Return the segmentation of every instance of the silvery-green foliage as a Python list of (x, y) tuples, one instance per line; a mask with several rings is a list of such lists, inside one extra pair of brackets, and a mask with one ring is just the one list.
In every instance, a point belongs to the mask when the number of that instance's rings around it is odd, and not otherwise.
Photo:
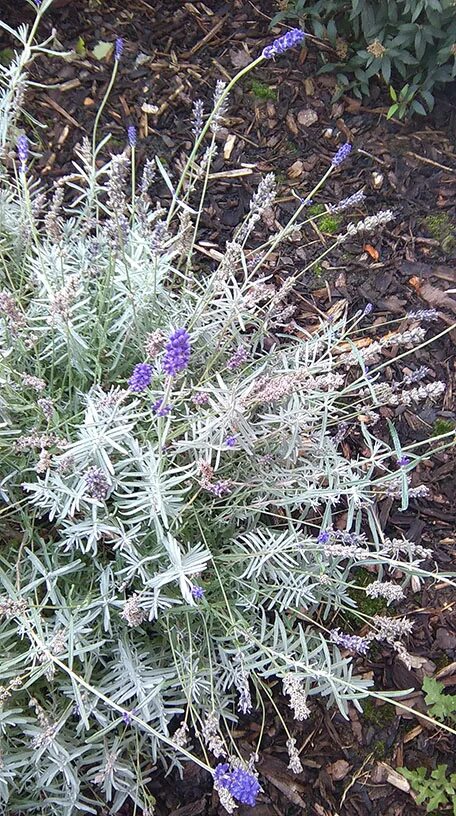
[[(265, 273), (248, 262), (253, 251), (235, 241), (219, 249), (217, 264), (207, 263), (191, 234), (199, 204), (195, 177), (175, 195), (169, 215), (144, 184), (132, 199), (124, 179), (129, 152), (96, 167), (86, 142), (76, 156), (74, 174), (65, 181), (72, 195), (64, 206), (59, 185), (40, 215), (29, 172), (10, 179), (0, 199), (1, 309), (1, 478), (5, 540), (0, 555), (0, 639), (4, 656), (0, 666), (0, 796), (4, 813), (93, 814), (106, 801), (114, 814), (128, 798), (145, 808), (151, 763), (178, 766), (183, 759), (171, 737), (182, 718), (200, 739), (209, 714), (229, 726), (242, 710), (256, 709), (268, 678), (293, 676), (303, 700), (318, 694), (344, 712), (367, 693), (368, 681), (355, 676), (352, 659), (331, 642), (325, 625), (336, 613), (355, 606), (351, 593), (359, 565), (375, 567), (379, 578), (400, 566), (406, 587), (424, 556), (405, 541), (400, 552), (380, 536), (376, 508), (377, 496), (396, 491), (406, 503), (409, 475), (397, 466), (399, 440), (376, 435), (375, 412), (389, 394), (381, 389), (382, 365), (367, 378), (362, 349), (345, 310), (306, 333), (294, 331), (265, 351), (278, 295)], [(163, 373), (163, 343), (176, 328), (186, 327), (191, 341), (190, 366), (171, 378)], [(352, 536), (350, 553), (330, 551), (317, 532), (340, 523), (341, 513)], [(135, 365), (148, 361), (152, 367), (150, 387), (135, 392), (129, 381)], [(361, 443), (352, 458), (336, 436), (345, 422)], [(242, 366), (230, 362), (241, 346), (247, 351)], [(99, 493), (91, 493), (87, 476), (95, 470)], [(171, 409), (161, 416), (154, 405), (160, 400)], [(345, 365), (348, 351), (359, 365)], [(150, 358), (151, 335), (158, 347)]]

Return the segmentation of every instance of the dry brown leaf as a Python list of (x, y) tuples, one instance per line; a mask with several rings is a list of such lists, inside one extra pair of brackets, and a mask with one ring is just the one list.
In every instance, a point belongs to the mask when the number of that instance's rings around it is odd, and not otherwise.
[(362, 249), (367, 252), (371, 258), (375, 261), (378, 261), (380, 257), (380, 254), (376, 248), (369, 244), (365, 244)]
[(233, 67), (239, 70), (245, 67), (251, 63), (252, 59), (248, 52), (248, 50), (243, 48), (238, 49), (230, 49), (230, 56), (231, 62)]
[(421, 281), (417, 276), (413, 275), (409, 280), (408, 282), (415, 290), (415, 291), (419, 292), (421, 285)]
[(352, 766), (344, 759), (340, 759), (326, 767), (326, 771), (332, 780), (336, 782), (343, 780)]
[(427, 304), (435, 308), (439, 307), (449, 309), (456, 314), (456, 302), (453, 298), (449, 297), (447, 293), (437, 288), (426, 282), (421, 285), (419, 293), (421, 297), (425, 300)]

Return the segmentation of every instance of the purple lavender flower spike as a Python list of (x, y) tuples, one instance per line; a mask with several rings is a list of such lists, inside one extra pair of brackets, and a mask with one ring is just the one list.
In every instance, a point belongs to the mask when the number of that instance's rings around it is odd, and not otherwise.
[(145, 390), (149, 387), (152, 377), (152, 366), (146, 363), (139, 363), (134, 368), (133, 373), (128, 382), (129, 387), (131, 391), (139, 393)]
[(330, 534), (328, 531), (324, 530), (322, 531), (321, 531), (316, 541), (320, 544), (324, 544), (328, 542), (330, 538)]
[(269, 45), (264, 48), (261, 55), (266, 59), (271, 59), (302, 43), (306, 35), (306, 33), (300, 29), (295, 28), (290, 30), (280, 37), (276, 39)]
[(230, 448), (234, 448), (236, 445), (237, 440), (236, 436), (230, 436), (225, 439), (225, 445)]
[(20, 172), (25, 173), (29, 151), (29, 145), (27, 136), (21, 134), (17, 141), (17, 151), (18, 157), (20, 164)]
[(169, 405), (163, 405), (163, 400), (164, 399), (160, 398), (152, 405), (152, 409), (155, 414), (160, 417), (166, 416), (170, 414), (172, 410), (172, 405), (168, 404)]
[(123, 52), (124, 43), (123, 39), (119, 37), (119, 38), (116, 39), (115, 44), (115, 60), (118, 61), (120, 60)]
[(407, 456), (403, 455), (397, 459), (397, 466), (399, 467), (403, 467), (407, 466), (410, 462), (410, 460)]
[(234, 798), (241, 803), (251, 806), (255, 806), (257, 797), (260, 790), (260, 785), (255, 775), (249, 771), (240, 768), (236, 768), (231, 772), (231, 777), (229, 791)]
[(347, 158), (350, 153), (352, 149), (352, 145), (347, 142), (340, 146), (336, 153), (333, 157), (331, 163), (333, 167), (337, 167)]
[(197, 585), (193, 585), (191, 592), (193, 598), (198, 601), (202, 599), (204, 596), (204, 589), (201, 587)]
[(137, 135), (136, 128), (133, 126), (129, 126), (127, 132), (128, 140), (130, 147), (135, 148), (137, 145)]
[(365, 317), (369, 315), (373, 310), (373, 304), (371, 303), (367, 303), (363, 311), (363, 317)]
[(165, 353), (162, 364), (162, 368), (165, 373), (170, 376), (174, 376), (186, 368), (189, 363), (191, 349), (190, 344), (190, 338), (186, 329), (182, 328), (177, 330), (170, 336), (165, 348)]
[(342, 634), (339, 629), (331, 630), (330, 638), (333, 643), (354, 653), (365, 655), (369, 649), (370, 641), (366, 638), (355, 635)]
[(255, 806), (260, 787), (257, 777), (250, 771), (242, 768), (235, 768), (230, 771), (227, 763), (217, 765), (214, 771), (214, 781), (217, 787), (226, 789), (239, 803), (251, 806)]

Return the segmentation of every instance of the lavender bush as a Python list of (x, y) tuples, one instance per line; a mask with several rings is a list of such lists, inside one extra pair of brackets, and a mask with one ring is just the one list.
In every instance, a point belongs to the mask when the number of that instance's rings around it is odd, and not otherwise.
[[(298, 202), (291, 220), (262, 243), (255, 229), (277, 192), (272, 174), (261, 180), (246, 218), (208, 263), (199, 248), (199, 224), (221, 120), (231, 85), (217, 84), (213, 111), (206, 119), (200, 100), (195, 104), (194, 147), (179, 181), (173, 181), (158, 160), (147, 159), (137, 186), (131, 184), (136, 134), (126, 134), (127, 150), (99, 165), (107, 139), (93, 149), (87, 139), (79, 146), (72, 175), (57, 182), (50, 199), (33, 178), (32, 147), (9, 102), (27, 61), (20, 54), (3, 78), (1, 129), (5, 162), (0, 203), (1, 316), (1, 455), (4, 540), (0, 554), (0, 634), (4, 656), (0, 668), (0, 796), (3, 813), (92, 814), (105, 802), (115, 814), (128, 798), (148, 814), (154, 806), (146, 787), (153, 762), (171, 768), (191, 759), (207, 769), (228, 813), (239, 804), (255, 805), (260, 789), (255, 757), (243, 757), (231, 735), (239, 714), (253, 714), (270, 695), (268, 678), (278, 678), (297, 722), (311, 716), (311, 699), (317, 694), (346, 715), (368, 692), (369, 682), (353, 673), (353, 658), (379, 639), (409, 661), (404, 640), (412, 626), (406, 618), (358, 615), (366, 628), (362, 636), (340, 630), (344, 610), (357, 611), (352, 595), (360, 565), (375, 570), (375, 582), (364, 591), (393, 604), (403, 598), (411, 582), (429, 574), (421, 565), (432, 553), (406, 540), (385, 538), (379, 526), (376, 501), (387, 493), (406, 507), (409, 495), (425, 495), (425, 487), (410, 485), (411, 472), (424, 451), (417, 443), (404, 452), (392, 425), (389, 439), (378, 432), (379, 408), (438, 398), (444, 387), (421, 369), (397, 382), (384, 381), (382, 352), (394, 345), (407, 352), (426, 341), (418, 317), (369, 343), (363, 333), (370, 308), (350, 319), (343, 308), (309, 332), (294, 332), (291, 292), (303, 269), (276, 288), (266, 262), (275, 248), (306, 221), (305, 206), (326, 178), (348, 157), (350, 146), (340, 146), (318, 186)], [(334, 241), (335, 246), (392, 220), (393, 212), (384, 211), (350, 223)], [(298, 742), (285, 725), (292, 772), (301, 771)], [(30, 56), (48, 47), (32, 45), (36, 29), (18, 33)], [(156, 179), (165, 179), (172, 202), (165, 208), (156, 197)], [(282, 38), (252, 65), (283, 53)], [(114, 72), (121, 65), (122, 49), (116, 44)], [(11, 169), (5, 169), (15, 143), (18, 150)], [(342, 210), (362, 203), (359, 193)], [(294, 34), (288, 44), (298, 46), (303, 37)], [(50, 3), (37, 8), (37, 22)], [(348, 434), (359, 444), (343, 445)]]

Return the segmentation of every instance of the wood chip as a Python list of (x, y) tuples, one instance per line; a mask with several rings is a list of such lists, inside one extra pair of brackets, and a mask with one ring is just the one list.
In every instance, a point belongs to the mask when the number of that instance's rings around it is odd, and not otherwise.
[(396, 788), (406, 793), (410, 793), (410, 785), (407, 779), (395, 770), (385, 763), (381, 762), (379, 766), (383, 773), (384, 780)]
[(65, 125), (61, 132), (57, 141), (57, 143), (58, 147), (62, 147), (69, 135), (70, 131), (69, 125)]
[(308, 127), (314, 124), (318, 121), (318, 114), (314, 110), (310, 108), (306, 108), (298, 112), (297, 116), (297, 120), (299, 124), (303, 127)]
[(313, 81), (310, 77), (306, 77), (304, 81), (304, 86), (305, 92), (307, 96), (311, 97), (315, 95), (315, 86)]
[(47, 95), (43, 95), (43, 99), (46, 104), (60, 114), (64, 118), (72, 124), (79, 129), (83, 129), (79, 122), (53, 99)]
[(426, 302), (430, 306), (435, 308), (440, 307), (449, 309), (456, 314), (456, 300), (448, 296), (448, 294), (427, 282), (424, 282), (421, 286), (419, 291), (420, 295)]
[(296, 137), (297, 136), (299, 132), (297, 124), (294, 116), (290, 111), (286, 116), (286, 124), (291, 133)]
[(81, 82), (78, 78), (74, 78), (72, 79), (67, 81), (57, 86), (59, 91), (64, 92), (72, 90), (81, 86)]
[(211, 179), (237, 178), (245, 176), (251, 175), (253, 171), (249, 168), (240, 168), (221, 172), (217, 172), (209, 174), (208, 178)]
[(213, 38), (222, 27), (227, 19), (226, 17), (223, 17), (217, 21), (217, 22), (207, 34), (190, 50), (190, 54), (194, 54), (198, 51), (208, 42)]
[(413, 275), (408, 281), (408, 282), (418, 293), (421, 286), (421, 281), (417, 276)]
[(423, 730), (422, 726), (418, 725), (417, 725), (409, 731), (404, 734), (403, 739), (403, 743), (406, 744), (412, 741), (421, 734)]
[(300, 178), (303, 174), (304, 170), (304, 166), (302, 160), (296, 160), (289, 168), (287, 172), (287, 176), (291, 179), (295, 179)]
[(377, 262), (381, 256), (376, 248), (369, 244), (365, 244), (364, 246), (363, 244), (363, 250), (367, 252), (370, 257), (375, 261)]
[(223, 151), (223, 155), (225, 160), (229, 160), (236, 140), (236, 134), (229, 134), (226, 140)]
[(329, 765), (325, 769), (332, 780), (337, 782), (342, 780), (345, 778), (351, 767), (351, 766), (347, 761), (343, 759), (339, 759)]
[(147, 103), (143, 103), (141, 109), (142, 113), (153, 115), (157, 114), (159, 110), (158, 106), (151, 104)]

